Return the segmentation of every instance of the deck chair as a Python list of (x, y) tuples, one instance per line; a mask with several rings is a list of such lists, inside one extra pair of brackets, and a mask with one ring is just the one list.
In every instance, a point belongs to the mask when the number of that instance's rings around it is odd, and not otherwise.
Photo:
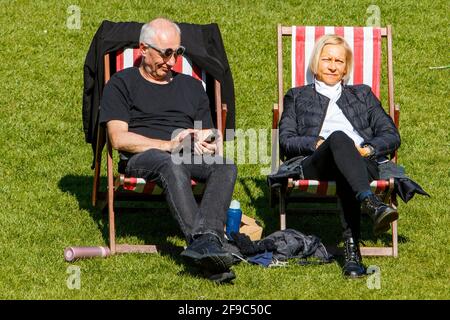
[[(112, 147), (109, 141), (106, 126), (98, 125), (97, 141), (94, 164), (94, 178), (92, 196), (92, 202), (93, 206), (97, 206), (101, 201), (108, 206), (109, 228), (109, 246), (111, 254), (120, 253), (130, 253), (134, 252), (147, 253), (156, 253), (157, 249), (156, 245), (140, 245), (116, 244), (116, 237), (114, 204), (119, 201), (156, 201), (160, 202), (165, 201), (162, 189), (153, 181), (147, 181), (143, 178), (131, 177), (126, 176), (122, 173), (114, 175), (113, 152)], [(202, 82), (205, 91), (212, 90), (215, 107), (217, 129), (223, 134), (225, 126), (227, 109), (226, 105), (221, 103), (221, 87), (219, 82), (192, 62), (188, 56), (185, 55), (178, 58), (177, 62), (173, 69), (174, 71), (192, 76)], [(107, 83), (113, 73), (134, 66), (139, 66), (141, 61), (141, 56), (139, 52), (139, 48), (124, 48), (112, 53), (108, 53), (104, 56), (105, 74), (104, 82)], [(105, 145), (107, 146), (107, 192), (100, 192), (100, 182), (101, 160), (103, 150)], [(201, 198), (204, 189), (204, 185), (192, 180), (193, 193), (197, 199)], [(223, 146), (218, 145), (219, 153), (222, 154)]]
[[(389, 114), (398, 129), (400, 109), (398, 105), (394, 104), (393, 62), (392, 57), (392, 30), (390, 25), (384, 28), (374, 27), (332, 27), (286, 26), (278, 25), (277, 34), (278, 103), (273, 106), (272, 139), (272, 173), (277, 172), (280, 164), (280, 160), (278, 133), (278, 126), (283, 110), (283, 98), (284, 94), (283, 79), (283, 37), (291, 37), (291, 70), (292, 88), (312, 83), (314, 79), (308, 68), (310, 58), (316, 39), (325, 34), (337, 34), (344, 37), (354, 51), (354, 69), (348, 84), (368, 84), (376, 96), (380, 97), (382, 37), (387, 39), (387, 50), (388, 96)], [(336, 185), (334, 181), (301, 180), (289, 180), (286, 189), (280, 188), (277, 195), (273, 188), (270, 197), (272, 206), (278, 196), (279, 203), (280, 225), (281, 230), (286, 229), (286, 208), (288, 202), (301, 202), (338, 203), (336, 195)], [(361, 255), (372, 256), (398, 256), (397, 221), (393, 221), (392, 226), (392, 247), (361, 247)], [(371, 183), (371, 190), (380, 196), (383, 201), (392, 205), (397, 204), (393, 191), (394, 185), (394, 178), (387, 180), (378, 180)], [(391, 155), (391, 161), (397, 163), (397, 153)], [(312, 209), (317, 212), (322, 210)]]

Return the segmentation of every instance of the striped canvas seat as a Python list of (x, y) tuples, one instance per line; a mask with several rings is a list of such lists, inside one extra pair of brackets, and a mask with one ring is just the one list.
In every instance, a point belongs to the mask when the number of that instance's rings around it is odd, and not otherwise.
[[(156, 182), (152, 181), (147, 181), (142, 178), (130, 177), (126, 177), (122, 173), (116, 178), (115, 187), (115, 191), (129, 191), (151, 195), (163, 195), (163, 190)], [(204, 191), (205, 186), (203, 183), (199, 183), (191, 179), (191, 185), (194, 195), (202, 195)]]
[[(315, 194), (321, 196), (327, 196), (331, 197), (336, 195), (336, 181), (303, 180), (296, 180), (290, 179), (288, 183), (289, 190), (291, 194), (297, 194), (306, 193)], [(370, 187), (372, 191), (376, 194), (382, 194), (388, 190), (390, 186), (390, 182), (387, 180), (375, 180), (370, 183)]]
[[(392, 30), (390, 26), (384, 27), (343, 27), (321, 26), (283, 26), (279, 24), (277, 28), (277, 58), (278, 80), (278, 102), (274, 104), (273, 110), (272, 129), (272, 173), (277, 172), (280, 166), (279, 145), (279, 121), (283, 112), (283, 98), (286, 91), (284, 87), (284, 55), (283, 38), (289, 38), (291, 44), (290, 65), (291, 80), (288, 86), (297, 87), (314, 83), (314, 78), (308, 68), (315, 42), (324, 34), (336, 34), (343, 37), (352, 49), (354, 57), (354, 66), (347, 84), (351, 85), (364, 84), (369, 85), (375, 95), (380, 99), (382, 38), (386, 38), (387, 56), (386, 62), (387, 68), (389, 114), (397, 128), (399, 123), (399, 108), (394, 101), (392, 42)], [(310, 203), (328, 203), (336, 201), (336, 181), (300, 180), (289, 179), (287, 188), (271, 189), (270, 201), (272, 206), (277, 197), (279, 201), (280, 229), (286, 229), (286, 219), (287, 205), (293, 202)], [(362, 255), (387, 255), (396, 257), (398, 252), (397, 221), (393, 221), (392, 226), (392, 247), (365, 247), (361, 249)], [(373, 181), (370, 185), (373, 192), (377, 194), (386, 202), (395, 203), (395, 196), (392, 192), (394, 188), (394, 178), (387, 180), (381, 180)], [(320, 206), (306, 206), (302, 209), (310, 209), (316, 212), (320, 212)], [(397, 154), (393, 153), (392, 161), (397, 163)], [(323, 206), (324, 212), (330, 206)]]
[(300, 27), (292, 26), (292, 57), (296, 58), (291, 60), (292, 78), (292, 87), (303, 86), (314, 82), (313, 74), (309, 71), (308, 66), (316, 40), (326, 34), (336, 34), (343, 37), (353, 50), (354, 60), (354, 66), (351, 75), (347, 84), (351, 85), (356, 84), (365, 84), (371, 87), (375, 95), (379, 98), (380, 94), (380, 81), (381, 39), (381, 29), (372, 27), (318, 27), (304, 26)]
[[(131, 191), (138, 193), (143, 193), (151, 195), (161, 195), (164, 191), (154, 182), (147, 182), (144, 178), (126, 177), (122, 173), (115, 180), (116, 191), (124, 190)], [(139, 67), (142, 57), (139, 48), (127, 48), (116, 51), (116, 71), (120, 71), (127, 68), (135, 66), (135, 67)], [(182, 56), (178, 58), (173, 70), (176, 72), (188, 75), (202, 82), (203, 87), (206, 92), (206, 73), (196, 65), (186, 56)], [(192, 186), (194, 195), (202, 195), (204, 188), (204, 184), (196, 182), (192, 179)]]
[[(381, 38), (381, 29), (374, 27), (354, 27), (306, 26), (292, 26), (292, 54), (291, 65), (292, 87), (296, 87), (306, 85), (314, 82), (314, 77), (308, 67), (316, 40), (326, 34), (336, 34), (342, 36), (352, 48), (354, 57), (354, 66), (350, 77), (347, 84), (365, 84), (371, 87), (375, 95), (379, 98), (380, 94), (380, 82)], [(334, 181), (300, 180), (292, 184), (292, 188), (308, 193), (331, 196), (336, 194)], [(380, 186), (385, 190), (389, 187), (388, 181), (375, 181), (370, 185), (373, 191), (377, 190), (380, 194)]]

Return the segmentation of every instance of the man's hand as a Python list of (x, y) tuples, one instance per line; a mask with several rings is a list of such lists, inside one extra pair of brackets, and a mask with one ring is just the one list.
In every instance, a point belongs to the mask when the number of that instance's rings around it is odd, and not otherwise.
[(206, 129), (202, 130), (195, 130), (194, 134), (197, 141), (201, 142), (205, 141), (210, 143), (216, 139), (216, 132), (211, 129)]
[(198, 155), (207, 154), (213, 154), (217, 152), (217, 145), (214, 143), (210, 143), (203, 141), (204, 142), (195, 141), (194, 144), (194, 153)]
[(207, 154), (212, 154), (216, 153), (218, 149), (217, 140), (220, 139), (216, 132), (211, 129), (207, 129), (205, 130), (195, 130), (194, 135), (194, 153), (198, 155)]
[(194, 129), (185, 129), (178, 133), (172, 140), (168, 141), (168, 150), (166, 151), (173, 152), (177, 152), (181, 149), (183, 145), (183, 141), (187, 138), (191, 139), (191, 135), (196, 133)]
[[(168, 152), (178, 152), (182, 148), (188, 145), (193, 149), (194, 153), (198, 155), (207, 154), (214, 154), (218, 152), (218, 146), (217, 141), (222, 138), (214, 130), (210, 129), (201, 130), (195, 129), (185, 129), (177, 134), (175, 138), (168, 142)], [(186, 141), (186, 139), (190, 139), (190, 141)]]

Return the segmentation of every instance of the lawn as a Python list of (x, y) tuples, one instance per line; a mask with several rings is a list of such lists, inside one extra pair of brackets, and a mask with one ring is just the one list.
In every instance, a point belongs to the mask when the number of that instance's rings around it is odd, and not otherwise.
[[(293, 25), (364, 25), (371, 14), (366, 11), (373, 1), (147, 1), (17, 1), (1, 0), (0, 5), (0, 135), (2, 139), (0, 145), (0, 298), (5, 299), (418, 299), (448, 299), (450, 290), (449, 210), (450, 206), (449, 153), (449, 69), (429, 69), (430, 66), (448, 66), (449, 31), (448, 26), (449, 2), (444, 0), (408, 1), (377, 1), (383, 25), (392, 24), (394, 32), (393, 46), (396, 101), (401, 105), (400, 132), (403, 140), (398, 158), (409, 174), (431, 194), (431, 198), (417, 196), (407, 204), (399, 204), (399, 258), (364, 258), (365, 265), (377, 265), (381, 271), (381, 289), (369, 289), (365, 280), (351, 281), (341, 278), (340, 264), (302, 267), (292, 261), (288, 268), (265, 268), (241, 263), (234, 267), (237, 278), (232, 285), (218, 286), (202, 278), (189, 275), (177, 254), (184, 244), (175, 222), (164, 208), (127, 212), (118, 219), (119, 242), (147, 243), (158, 241), (170, 244), (178, 249), (154, 255), (131, 254), (66, 263), (63, 258), (63, 248), (72, 245), (107, 245), (107, 218), (90, 204), (92, 150), (84, 140), (81, 115), (84, 59), (92, 38), (102, 21), (147, 21), (160, 15), (177, 21), (203, 24), (216, 22), (220, 28), (233, 74), (236, 94), (237, 129), (270, 129), (272, 104), (277, 101), (276, 72), (276, 24)], [(246, 164), (238, 166), (239, 176), (234, 195), (242, 204), (244, 213), (261, 221), (267, 235), (279, 228), (277, 211), (268, 207), (268, 191), (259, 165)], [(290, 213), (287, 225), (306, 233), (315, 234), (328, 241), (339, 241), (339, 223), (336, 215), (315, 215), (307, 217)], [(81, 284), (79, 289), (68, 289), (69, 266), (79, 267)], [(77, 5), (81, 10), (80, 29), (70, 29), (70, 5)], [(371, 239), (368, 223), (363, 237), (369, 243), (382, 241)], [(386, 106), (387, 95), (384, 89), (381, 99)]]

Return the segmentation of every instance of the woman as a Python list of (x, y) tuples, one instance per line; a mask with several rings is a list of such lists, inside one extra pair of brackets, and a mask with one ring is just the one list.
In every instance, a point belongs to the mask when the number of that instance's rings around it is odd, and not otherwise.
[(343, 208), (342, 224), (343, 228), (345, 263), (343, 267), (343, 275), (353, 278), (363, 276), (366, 272), (362, 262), (358, 243), (360, 235), (360, 213), (365, 211), (374, 221), (374, 233), (378, 234), (388, 230), (391, 222), (399, 217), (395, 209), (383, 203), (370, 189), (370, 181), (378, 179), (378, 164), (387, 160), (387, 155), (395, 151), (400, 145), (400, 136), (393, 122), (383, 109), (379, 101), (367, 85), (344, 85), (352, 70), (353, 59), (352, 50), (342, 37), (335, 35), (326, 35), (317, 40), (309, 67), (316, 79), (313, 84), (290, 89), (284, 97), (284, 110), (280, 123), (280, 146), (282, 154), (288, 159), (300, 156), (305, 157), (301, 163), (304, 179), (327, 180), (336, 180), (337, 192)]

